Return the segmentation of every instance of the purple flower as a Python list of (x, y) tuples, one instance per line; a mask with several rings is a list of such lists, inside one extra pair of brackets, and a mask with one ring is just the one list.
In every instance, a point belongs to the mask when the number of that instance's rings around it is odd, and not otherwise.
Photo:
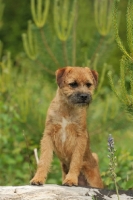
[(111, 134), (109, 134), (108, 141), (108, 145), (111, 152), (114, 148), (114, 140)]

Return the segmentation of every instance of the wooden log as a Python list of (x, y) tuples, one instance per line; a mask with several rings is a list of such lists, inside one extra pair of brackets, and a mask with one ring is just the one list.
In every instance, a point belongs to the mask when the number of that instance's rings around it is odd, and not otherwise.
[[(0, 200), (47, 200), (105, 200), (116, 200), (118, 199), (116, 193), (112, 191), (103, 189), (88, 188), (80, 187), (69, 187), (56, 185), (50, 184), (46, 184), (42, 186), (0, 186)], [(129, 200), (133, 199), (133, 191), (131, 190), (127, 191), (121, 191), (119, 192), (120, 200)]]

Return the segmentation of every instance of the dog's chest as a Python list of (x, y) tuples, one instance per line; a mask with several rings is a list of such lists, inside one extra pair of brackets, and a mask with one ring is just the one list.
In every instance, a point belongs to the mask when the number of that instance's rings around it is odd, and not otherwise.
[(77, 128), (76, 123), (75, 123), (70, 120), (66, 118), (62, 117), (61, 120), (56, 123), (56, 130), (53, 137), (53, 141), (55, 150), (58, 156), (61, 157), (65, 155), (71, 155), (75, 147), (76, 143), (77, 133), (76, 128), (76, 126)]
[(69, 130), (67, 130), (70, 124), (70, 122), (66, 119), (63, 117), (61, 122), (59, 123), (61, 126), (60, 134), (60, 138), (63, 144), (66, 140), (67, 136), (67, 134), (69, 134), (69, 132), (68, 132)]

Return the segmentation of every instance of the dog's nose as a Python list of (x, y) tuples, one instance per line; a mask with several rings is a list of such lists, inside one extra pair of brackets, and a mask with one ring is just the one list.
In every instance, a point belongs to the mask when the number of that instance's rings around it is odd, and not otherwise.
[(80, 97), (83, 101), (87, 100), (88, 96), (87, 94), (80, 94)]

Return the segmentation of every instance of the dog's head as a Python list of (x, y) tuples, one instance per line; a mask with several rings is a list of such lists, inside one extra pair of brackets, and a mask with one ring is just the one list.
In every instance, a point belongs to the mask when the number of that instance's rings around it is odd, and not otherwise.
[(87, 67), (83, 68), (84, 67), (67, 67), (59, 69), (56, 72), (56, 80), (59, 87), (59, 89), (61, 93), (69, 103), (83, 106), (88, 105), (91, 101), (93, 92), (97, 85), (98, 79), (98, 74), (96, 71), (92, 70)]

